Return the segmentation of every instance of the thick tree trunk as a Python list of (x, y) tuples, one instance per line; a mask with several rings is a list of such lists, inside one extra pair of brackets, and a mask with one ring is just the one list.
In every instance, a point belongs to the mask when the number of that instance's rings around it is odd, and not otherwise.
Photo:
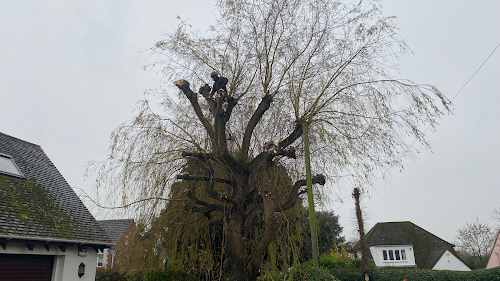
[(235, 281), (240, 280), (246, 280), (247, 258), (245, 238), (240, 234), (241, 232), (241, 226), (243, 218), (240, 216), (236, 216), (231, 219), (231, 221), (228, 225), (228, 236), (226, 241), (227, 253), (226, 257), (224, 259), (224, 270), (227, 274), (225, 280)]

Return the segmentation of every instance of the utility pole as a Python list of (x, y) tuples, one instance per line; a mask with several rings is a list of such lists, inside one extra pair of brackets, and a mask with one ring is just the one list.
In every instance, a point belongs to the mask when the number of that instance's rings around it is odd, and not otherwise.
[(319, 268), (319, 255), (318, 240), (315, 214), (313, 193), (312, 188), (312, 181), (310, 161), (309, 139), (308, 136), (308, 125), (307, 121), (302, 123), (303, 133), (303, 137), (305, 154), (306, 174), (306, 179), (308, 196), (309, 212), (309, 217), (311, 232), (311, 238), (313, 262), (313, 266)]

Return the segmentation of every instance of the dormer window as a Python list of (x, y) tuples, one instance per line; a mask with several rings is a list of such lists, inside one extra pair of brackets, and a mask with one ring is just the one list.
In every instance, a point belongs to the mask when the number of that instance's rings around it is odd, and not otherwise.
[(391, 261), (398, 260), (396, 261), (402, 260), (406, 260), (406, 251), (403, 249), (399, 250), (382, 250), (384, 262), (385, 261)]
[(24, 178), (24, 177), (20, 170), (15, 163), (11, 156), (3, 154), (0, 154), (0, 174), (3, 174), (20, 178)]

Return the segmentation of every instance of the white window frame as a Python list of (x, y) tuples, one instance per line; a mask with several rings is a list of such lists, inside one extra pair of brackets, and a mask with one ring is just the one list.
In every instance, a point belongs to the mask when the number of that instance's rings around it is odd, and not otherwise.
[(25, 178), (21, 171), (12, 158), (12, 156), (1, 153), (0, 152), (0, 157), (6, 159), (10, 160), (10, 162), (15, 169), (16, 169), (18, 173), (12, 173), (7, 171), (1, 170), (0, 169), (0, 174), (2, 174), (18, 178), (25, 179)]
[[(407, 262), (408, 260), (408, 256), (406, 252), (406, 249), (397, 248), (395, 249), (383, 249), (382, 252), (382, 256), (383, 262)], [(399, 259), (396, 258), (400, 257), (399, 258)]]

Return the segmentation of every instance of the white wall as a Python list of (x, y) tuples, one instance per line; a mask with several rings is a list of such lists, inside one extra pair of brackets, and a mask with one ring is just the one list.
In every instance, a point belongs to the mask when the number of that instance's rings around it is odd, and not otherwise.
[[(54, 264), (52, 277), (52, 281), (95, 281), (96, 263), (97, 254), (93, 248), (87, 248), (87, 256), (83, 257), (78, 256), (78, 248), (74, 246), (67, 246), (65, 252), (62, 252), (58, 246), (50, 246), (50, 251), (47, 251), (43, 245), (35, 244), (33, 251), (30, 251), (25, 244), (15, 243), (7, 243), (7, 246), (5, 250), (0, 246), (0, 254), (19, 254), (42, 255), (55, 255)], [(85, 273), (80, 279), (78, 275), (78, 268), (81, 262), (85, 263)]]
[[(369, 247), (372, 256), (377, 267), (415, 267), (415, 261), (413, 249), (413, 244), (408, 244), (406, 245), (381, 245), (373, 246)], [(405, 250), (406, 254), (406, 260), (383, 260), (383, 250)]]
[(461, 261), (447, 250), (436, 264), (433, 269), (434, 270), (447, 270), (464, 271), (468, 271), (472, 270), (468, 267)]

